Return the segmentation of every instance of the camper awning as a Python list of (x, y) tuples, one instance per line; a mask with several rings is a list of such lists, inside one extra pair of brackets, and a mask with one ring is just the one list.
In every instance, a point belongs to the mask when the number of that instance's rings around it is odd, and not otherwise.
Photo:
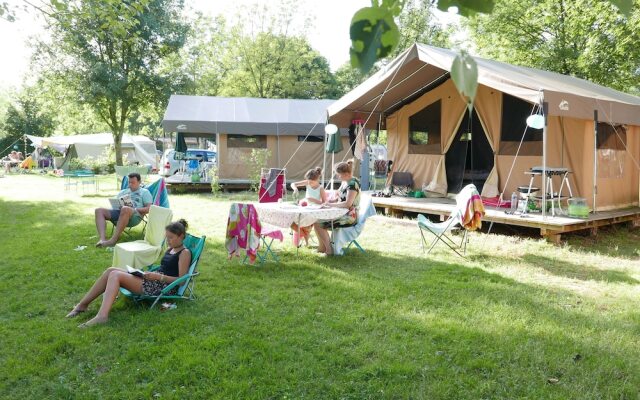
[(305, 135), (310, 132), (315, 135), (324, 135), (324, 127), (327, 117), (326, 110), (335, 100), (266, 99), (258, 98), (233, 98), (201, 96), (171, 95), (162, 123), (165, 132), (181, 132), (214, 134), (218, 133), (229, 134), (268, 135)]
[[(541, 94), (549, 105), (549, 115), (571, 117), (583, 119), (593, 119), (594, 110), (597, 110), (601, 121), (627, 124), (640, 125), (640, 98), (589, 82), (585, 80), (548, 71), (516, 66), (505, 63), (474, 57), (478, 65), (479, 83), (532, 103), (539, 103)], [(415, 44), (370, 78), (328, 107), (328, 112), (331, 122), (341, 127), (347, 127), (353, 118), (367, 119), (370, 113), (374, 114), (369, 120), (369, 127), (374, 126), (380, 113), (384, 114), (411, 98), (425, 88), (441, 79), (450, 72), (451, 65), (456, 55), (453, 51), (420, 44)]]

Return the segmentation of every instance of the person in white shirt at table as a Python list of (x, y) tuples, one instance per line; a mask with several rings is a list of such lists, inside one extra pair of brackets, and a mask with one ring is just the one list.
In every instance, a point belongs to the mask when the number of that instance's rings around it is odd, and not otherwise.
[[(306, 206), (313, 203), (319, 205), (325, 203), (327, 200), (327, 193), (320, 183), (322, 171), (321, 167), (317, 167), (309, 170), (305, 175), (305, 180), (292, 183), (291, 187), (295, 194), (297, 194), (299, 186), (305, 185), (305, 198), (299, 201), (299, 205)], [(300, 247), (300, 238), (303, 238), (308, 246), (309, 235), (312, 227), (298, 227), (295, 223), (290, 226), (293, 231), (293, 242), (296, 247)]]

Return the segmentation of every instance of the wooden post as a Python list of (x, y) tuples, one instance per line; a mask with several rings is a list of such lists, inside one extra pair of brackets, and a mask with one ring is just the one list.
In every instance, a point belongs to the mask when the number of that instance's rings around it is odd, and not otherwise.
[(544, 228), (541, 229), (541, 234), (547, 241), (556, 245), (562, 244), (561, 243), (561, 233), (560, 233), (556, 231), (551, 231)]

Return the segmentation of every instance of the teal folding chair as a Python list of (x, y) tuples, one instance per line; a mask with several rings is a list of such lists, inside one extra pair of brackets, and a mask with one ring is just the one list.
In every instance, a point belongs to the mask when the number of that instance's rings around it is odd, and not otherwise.
[[(277, 239), (281, 241), (283, 240), (283, 235), (281, 230), (262, 225), (260, 234), (260, 238), (263, 250), (262, 249), (262, 253), (259, 249), (256, 253), (256, 257), (259, 261), (259, 265), (262, 266), (268, 259), (270, 257), (277, 263), (279, 263), (279, 258), (272, 249), (273, 242)], [(247, 263), (248, 255), (244, 255), (243, 264)]]
[[(162, 290), (158, 296), (152, 296), (140, 294), (135, 294), (124, 288), (120, 288), (120, 292), (125, 296), (132, 299), (136, 303), (153, 300), (153, 302), (150, 308), (151, 309), (161, 300), (176, 300), (180, 299), (195, 300), (195, 279), (199, 274), (197, 267), (199, 260), (205, 246), (206, 236), (198, 237), (187, 234), (184, 241), (185, 247), (189, 249), (192, 255), (192, 259), (187, 273), (173, 282)], [(147, 270), (152, 272), (158, 270), (160, 265), (150, 265)], [(179, 287), (176, 294), (168, 294), (174, 287)]]

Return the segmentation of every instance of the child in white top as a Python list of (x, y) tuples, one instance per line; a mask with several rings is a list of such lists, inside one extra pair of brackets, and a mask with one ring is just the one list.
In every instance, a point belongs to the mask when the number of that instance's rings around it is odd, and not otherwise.
[(292, 183), (291, 187), (296, 195), (298, 192), (298, 186), (305, 185), (305, 199), (300, 201), (300, 205), (305, 206), (310, 203), (321, 204), (325, 202), (327, 197), (325, 190), (320, 183), (320, 179), (322, 171), (321, 167), (317, 167), (309, 170), (305, 175), (305, 180)]
[[(305, 175), (305, 180), (292, 183), (291, 187), (296, 195), (298, 192), (298, 186), (305, 185), (305, 198), (299, 201), (299, 205), (306, 206), (313, 203), (319, 205), (327, 202), (327, 194), (320, 183), (322, 171), (321, 167), (317, 167), (309, 170)], [(294, 223), (291, 227), (293, 231), (293, 242), (296, 247), (300, 247), (300, 237), (304, 238), (307, 245), (312, 226), (304, 227), (299, 227)]]

